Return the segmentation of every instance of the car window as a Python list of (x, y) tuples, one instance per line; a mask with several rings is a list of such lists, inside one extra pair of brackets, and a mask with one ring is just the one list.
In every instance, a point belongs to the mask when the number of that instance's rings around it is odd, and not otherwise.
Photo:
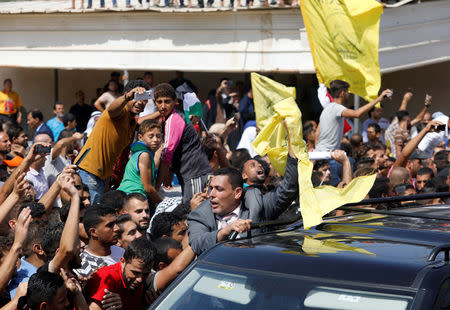
[(410, 309), (413, 298), (410, 296), (394, 294), (385, 291), (381, 292), (356, 289), (352, 288), (343, 288), (339, 285), (323, 285), (324, 283), (315, 283), (295, 278), (249, 272), (228, 272), (196, 267), (160, 302), (156, 309), (178, 309), (182, 310), (195, 309), (225, 309), (229, 310), (246, 309), (327, 309), (362, 310), (377, 310), (381, 309), (398, 310), (406, 310)]

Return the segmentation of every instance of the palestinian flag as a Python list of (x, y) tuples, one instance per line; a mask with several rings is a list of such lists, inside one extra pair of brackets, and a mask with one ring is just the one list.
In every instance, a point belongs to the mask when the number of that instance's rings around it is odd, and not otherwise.
[(202, 119), (202, 105), (196, 94), (193, 92), (189, 92), (191, 93), (185, 93), (183, 99), (183, 109), (185, 114), (186, 122), (190, 124), (189, 116), (194, 115), (198, 116)]

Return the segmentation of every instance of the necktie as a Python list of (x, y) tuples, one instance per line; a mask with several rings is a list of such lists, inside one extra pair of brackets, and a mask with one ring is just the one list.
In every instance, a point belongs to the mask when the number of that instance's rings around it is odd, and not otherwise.
[(230, 225), (236, 218), (237, 220), (237, 215), (233, 213), (226, 215), (221, 219), (221, 227), (222, 229)]

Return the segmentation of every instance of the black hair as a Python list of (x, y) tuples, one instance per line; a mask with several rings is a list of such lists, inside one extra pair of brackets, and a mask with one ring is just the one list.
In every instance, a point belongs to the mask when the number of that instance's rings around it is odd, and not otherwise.
[(417, 175), (426, 175), (426, 174), (430, 175), (430, 178), (433, 178), (434, 177), (434, 173), (433, 170), (427, 167), (422, 167), (424, 168), (420, 168), (417, 172)]
[(30, 112), (30, 113), (33, 119), (39, 118), (38, 119), (41, 121), (43, 121), (43, 115), (41, 111), (37, 109), (35, 109)]
[(368, 194), (370, 199), (371, 198), (378, 198), (382, 197), (383, 194), (387, 194), (389, 191), (389, 179), (386, 177), (378, 177), (380, 178), (376, 178), (374, 183)]
[(12, 80), (10, 78), (6, 78), (3, 83), (4, 85), (7, 81), (8, 82), (12, 83)]
[(149, 71), (146, 71), (143, 76), (150, 75), (154, 76), (153, 75), (153, 73)]
[(69, 122), (72, 122), (76, 120), (76, 119), (75, 115), (71, 113), (68, 113), (63, 116), (63, 124), (65, 128), (67, 126)]
[(61, 139), (72, 137), (74, 133), (72, 130), (64, 129), (63, 129), (58, 137), (58, 141), (63, 140)]
[(449, 164), (448, 157), (448, 151), (444, 150), (437, 152), (434, 156), (434, 162), (439, 173), (442, 169), (447, 168)]
[(117, 213), (121, 210), (122, 210), (124, 203), (124, 201), (127, 195), (125, 192), (118, 190), (112, 190), (103, 194), (99, 199), (99, 203), (103, 205), (114, 209)]
[(307, 138), (314, 130), (313, 124), (311, 122), (309, 123), (308, 124), (303, 126), (303, 138), (306, 142), (307, 140)]
[(313, 185), (313, 187), (315, 187), (319, 186), (322, 181), (323, 177), (323, 173), (320, 171), (313, 171), (311, 176), (311, 180)]
[(114, 209), (100, 204), (97, 204), (93, 207), (91, 207), (87, 209), (83, 218), (83, 225), (87, 234), (89, 238), (91, 237), (90, 232), (90, 228), (94, 228), (102, 222), (102, 217), (106, 216), (111, 214), (115, 216), (116, 213)]
[(168, 97), (174, 100), (176, 100), (177, 99), (176, 92), (173, 86), (168, 83), (159, 83), (154, 89), (154, 96), (155, 100), (156, 100), (161, 97)]
[(13, 236), (0, 236), (0, 259), (3, 257), (3, 253), (8, 253), (10, 250), (14, 242), (14, 240)]
[(171, 212), (163, 212), (154, 216), (151, 226), (151, 232), (150, 232), (152, 240), (155, 240), (164, 236), (171, 236), (173, 230), (173, 226), (183, 220), (179, 217), (178, 217)]
[(58, 289), (64, 286), (64, 280), (59, 274), (46, 271), (41, 271), (36, 273), (31, 276), (28, 282), (27, 295), (19, 300), (19, 309), (24, 308), (24, 302), (28, 308), (32, 310), (36, 310), (40, 309), (40, 304), (44, 302), (49, 303), (54, 299), (57, 293)]
[(141, 87), (146, 89), (147, 90), (151, 89), (150, 88), (150, 87), (147, 83), (142, 80), (131, 80), (126, 84), (124, 88), (124, 92), (128, 92), (137, 87)]
[(394, 192), (398, 195), (402, 195), (407, 191), (405, 190), (412, 189), (416, 190), (415, 189), (412, 184), (408, 183), (401, 183), (403, 184), (399, 184), (394, 187)]
[(40, 218), (46, 214), (45, 207), (42, 203), (35, 201), (30, 201), (32, 202), (27, 202), (22, 205), (18, 210), (18, 212), (16, 218), (17, 219), (22, 210), (28, 207), (30, 208), (31, 212), (31, 216), (33, 219), (37, 219)]
[(228, 180), (231, 185), (232, 189), (234, 189), (238, 187), (243, 187), (244, 181), (242, 177), (242, 175), (238, 169), (231, 167), (224, 167), (217, 170), (212, 174), (215, 176), (224, 175), (228, 176)]
[(65, 105), (61, 102), (57, 101), (57, 103), (56, 101), (53, 107), (54, 111), (55, 110), (57, 105)]
[(12, 126), (7, 129), (7, 134), (11, 142), (11, 144), (14, 138), (18, 138), (20, 134), (24, 131), (22, 127), (18, 126)]
[[(62, 207), (60, 209), (59, 207), (59, 212), (60, 220), (65, 223), (67, 220), (71, 205), (71, 201), (67, 201), (62, 203)], [(79, 207), (81, 211), (82, 210), (85, 208), (84, 204), (80, 201)]]
[(340, 94), (342, 91), (346, 91), (348, 90), (350, 86), (347, 82), (340, 80), (333, 80), (335, 81), (331, 81), (330, 84), (329, 90), (330, 94), (333, 98), (338, 98)]
[(233, 151), (231, 156), (230, 163), (232, 166), (238, 169), (240, 169), (240, 168), (245, 161), (252, 158), (248, 150), (246, 149), (238, 149)]
[(375, 133), (381, 133), (381, 126), (380, 128), (379, 124), (375, 123), (372, 123), (368, 125), (368, 129), (369, 127), (373, 127), (375, 131)]
[(319, 171), (317, 170), (324, 166), (329, 165), (329, 161), (327, 160), (318, 160), (314, 163), (313, 170), (314, 171)]
[(131, 263), (132, 259), (137, 259), (142, 260), (145, 266), (152, 266), (155, 257), (156, 251), (155, 247), (152, 242), (144, 238), (140, 238), (132, 241), (128, 246), (124, 253), (123, 257), (127, 263)]
[(134, 193), (130, 193), (124, 198), (123, 205), (124, 207), (127, 206), (132, 199), (136, 199), (143, 202), (147, 201), (147, 197), (142, 194), (137, 192), (132, 192)]
[[(371, 114), (375, 111), (376, 107), (375, 106), (371, 108), (368, 112), (368, 116), (370, 119), (372, 115)], [(383, 104), (380, 103), (380, 105), (383, 109)]]
[(124, 231), (124, 229), (123, 224), (127, 222), (132, 221), (131, 216), (128, 214), (122, 214), (117, 217), (116, 224), (118, 225), (119, 229), (119, 236), (121, 236)]
[(372, 144), (374, 145), (370, 145), (370, 148), (374, 151), (380, 150), (385, 151), (386, 149), (384, 145), (380, 144)]
[(427, 182), (425, 186), (432, 186), (436, 188), (437, 192), (448, 192), (449, 190), (449, 188), (446, 182), (447, 177), (445, 176), (436, 176), (427, 181)]
[(403, 121), (408, 115), (409, 117), (409, 112), (405, 110), (400, 110), (402, 111), (397, 111), (396, 114), (397, 117), (399, 122)]
[(182, 247), (180, 243), (175, 240), (171, 238), (159, 238), (153, 242), (156, 250), (156, 253), (154, 261), (154, 269), (157, 270), (158, 266), (159, 263), (162, 262), (166, 264), (170, 264), (172, 262), (169, 260), (168, 253), (169, 249), (177, 249), (182, 250)]
[(49, 224), (42, 230), (41, 235), (41, 246), (47, 257), (48, 261), (52, 260), (54, 258), (56, 251), (59, 247), (60, 241), (64, 227), (64, 223), (57, 223), (53, 224)]
[(372, 164), (375, 162), (373, 158), (367, 157), (363, 157), (356, 162), (354, 166), (354, 170), (357, 170), (361, 168), (365, 168), (366, 167), (371, 168)]
[(33, 251), (33, 246), (34, 244), (41, 243), (41, 238), (39, 233), (45, 226), (45, 222), (44, 222), (40, 220), (35, 220), (30, 223), (30, 224), (28, 229), (26, 238), (23, 245), (23, 255), (27, 258), (32, 255)]
[(340, 149), (344, 151), (348, 157), (351, 157), (352, 155), (352, 149), (351, 144), (347, 143), (341, 143), (340, 148)]

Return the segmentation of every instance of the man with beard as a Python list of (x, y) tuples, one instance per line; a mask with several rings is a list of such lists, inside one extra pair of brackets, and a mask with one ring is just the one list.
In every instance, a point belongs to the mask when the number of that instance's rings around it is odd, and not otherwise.
[(55, 115), (55, 117), (47, 121), (47, 126), (51, 129), (55, 141), (58, 139), (59, 135), (64, 128), (63, 120), (64, 114), (64, 107), (63, 103), (59, 102), (55, 102), (53, 112)]
[(119, 228), (116, 222), (115, 210), (109, 207), (99, 204), (94, 207), (87, 209), (83, 218), (83, 224), (89, 239), (87, 246), (80, 256), (82, 261), (81, 268), (75, 270), (76, 273), (84, 277), (88, 277), (93, 272), (100, 267), (112, 265), (118, 262), (122, 256), (124, 252), (122, 248), (115, 246), (118, 240)]
[(254, 159), (248, 159), (243, 165), (241, 169), (242, 177), (244, 181), (245, 182), (244, 187), (251, 186), (263, 186), (264, 183), (266, 179), (266, 176), (265, 171), (263, 166), (258, 160)]
[(388, 158), (386, 154), (386, 150), (384, 146), (380, 144), (376, 144), (371, 147), (374, 153), (372, 157), (373, 158), (375, 162), (376, 168), (379, 174), (383, 176), (387, 176), (388, 171), (390, 167), (388, 167), (386, 161), (387, 163)]
[(8, 160), (7, 156), (9, 152), (10, 154), (11, 148), (11, 143), (8, 136), (6, 132), (0, 132), (0, 158), (1, 162), (0, 167), (0, 181), (6, 181), (6, 180), (8, 176), (7, 169), (6, 165), (3, 164), (3, 160)]
[(89, 306), (91, 310), (104, 309), (102, 302), (106, 294), (114, 293), (119, 295), (122, 303), (122, 309), (145, 309), (144, 288), (144, 283), (151, 271), (153, 264), (156, 251), (154, 245), (146, 239), (140, 238), (130, 243), (119, 263), (109, 266), (104, 267), (94, 273), (88, 281), (86, 288)]
[(150, 218), (150, 214), (148, 202), (145, 196), (139, 193), (131, 193), (127, 195), (124, 201), (123, 213), (129, 214), (131, 218), (135, 223), (140, 234), (146, 236), (147, 234), (147, 230), (149, 226)]
[(142, 112), (147, 104), (147, 100), (142, 100), (138, 101), (134, 100), (135, 93), (141, 94), (150, 88), (143, 80), (129, 81), (125, 88), (125, 93), (114, 101), (101, 115), (84, 146), (80, 152), (74, 163), (80, 168), (79, 172), (84, 184), (89, 186), (92, 201), (95, 203), (103, 193), (106, 185), (106, 180), (112, 173), (113, 167), (123, 150), (127, 147), (134, 136), (136, 125), (135, 116)]

